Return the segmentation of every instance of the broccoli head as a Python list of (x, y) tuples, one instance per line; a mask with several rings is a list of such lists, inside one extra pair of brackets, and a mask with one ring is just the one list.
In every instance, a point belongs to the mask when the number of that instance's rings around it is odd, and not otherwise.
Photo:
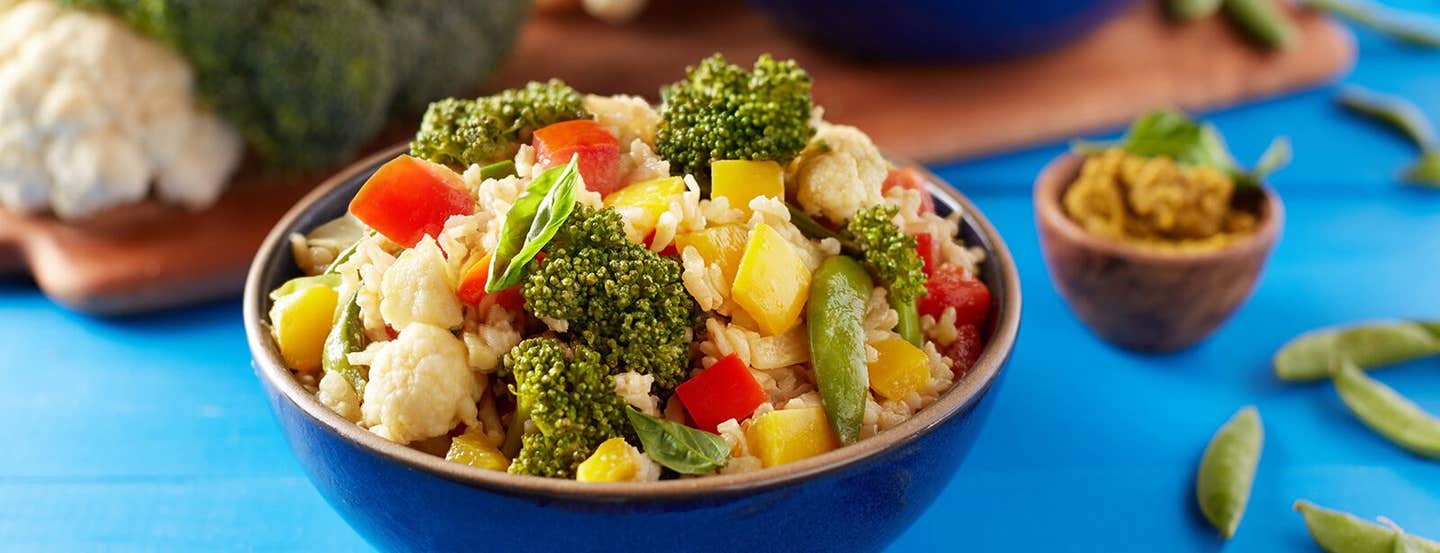
[(899, 211), (895, 206), (882, 204), (859, 210), (845, 225), (841, 233), (859, 248), (865, 266), (888, 291), (896, 301), (912, 301), (924, 290), (926, 279), (922, 261), (917, 250), (917, 241), (914, 236), (906, 233), (892, 221)]
[(698, 307), (683, 285), (681, 265), (672, 258), (663, 257), (626, 238), (619, 213), (612, 209), (598, 210), (579, 205), (545, 250), (544, 262), (532, 261), (522, 291), (527, 309), (538, 316), (567, 321), (566, 335), (571, 339), (598, 352), (604, 363), (616, 373), (632, 370), (653, 376), (662, 396), (688, 377), (691, 330), (697, 321)]
[(508, 352), (499, 374), (514, 379), (510, 389), (516, 398), (517, 414), (512, 425), (522, 425), (529, 419), (538, 431), (521, 437), (521, 450), (508, 471), (514, 473), (573, 479), (577, 467), (599, 444), (612, 437), (634, 435), (626, 414), (624, 400), (616, 394), (614, 380), (596, 352), (582, 345), (567, 346), (555, 338), (537, 337), (522, 341)]
[(395, 107), (402, 112), (420, 112), (430, 101), (468, 92), (499, 63), (518, 31), (529, 5), (527, 0), (468, 0), (461, 2), (450, 0), (378, 0), (386, 19), (395, 53), (392, 58), (399, 88), (396, 92)]
[(708, 182), (710, 162), (717, 160), (772, 160), (784, 163), (803, 149), (814, 131), (810, 124), (812, 108), (811, 77), (792, 60), (778, 61), (767, 55), (759, 56), (751, 72), (730, 63), (717, 54), (688, 69), (686, 79), (662, 88), (660, 115), (656, 144), (658, 152), (671, 163), (673, 172), (690, 174)]
[(522, 88), (505, 90), (495, 95), (468, 100), (451, 98), (431, 103), (425, 113), (419, 130), (411, 144), (411, 154), (438, 163), (456, 166), (493, 162), (512, 156), (521, 143), (528, 142), (532, 131), (553, 123), (591, 117), (581, 105), (581, 94), (559, 80), (553, 79), (545, 83), (531, 82)]

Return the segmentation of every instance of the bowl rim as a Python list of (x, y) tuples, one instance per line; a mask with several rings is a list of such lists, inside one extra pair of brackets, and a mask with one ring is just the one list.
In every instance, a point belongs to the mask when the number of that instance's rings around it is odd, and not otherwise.
[(1118, 257), (1158, 263), (1196, 262), (1203, 263), (1229, 258), (1250, 256), (1258, 250), (1268, 249), (1275, 241), (1283, 225), (1284, 207), (1277, 193), (1268, 184), (1262, 183), (1260, 189), (1262, 197), (1259, 229), (1239, 241), (1221, 248), (1196, 250), (1158, 248), (1107, 238), (1086, 230), (1064, 213), (1061, 207), (1061, 197), (1073, 183), (1081, 168), (1085, 157), (1072, 152), (1065, 152), (1048, 162), (1036, 179), (1033, 189), (1034, 215), (1040, 224), (1053, 230), (1066, 240), (1090, 250)]
[(384, 439), (333, 412), (301, 386), (281, 360), (260, 311), (268, 292), (259, 288), (270, 259), (290, 252), (288, 231), (300, 217), (337, 187), (405, 151), (405, 143), (360, 159), (329, 178), (296, 203), (272, 228), (257, 252), (249, 270), (242, 298), (247, 341), (257, 374), (289, 404), (303, 413), (311, 422), (368, 453), (439, 478), (496, 493), (594, 503), (689, 500), (698, 497), (719, 497), (754, 493), (796, 483), (844, 469), (912, 443), (969, 408), (982, 397), (1001, 372), (1013, 350), (1018, 333), (1021, 310), (1020, 280), (1011, 253), (994, 227), (967, 198), (922, 166), (908, 163), (898, 164), (917, 168), (927, 177), (929, 190), (938, 199), (962, 210), (963, 217), (989, 247), (985, 263), (996, 263), (1003, 290), (991, 324), (991, 339), (972, 369), (937, 400), (897, 426), (856, 443), (808, 459), (756, 471), (644, 483), (589, 483), (499, 472), (467, 466)]

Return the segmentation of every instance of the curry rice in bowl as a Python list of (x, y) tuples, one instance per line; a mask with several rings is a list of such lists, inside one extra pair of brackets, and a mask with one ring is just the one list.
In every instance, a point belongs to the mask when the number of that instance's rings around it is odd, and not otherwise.
[[(556, 81), (456, 106), (433, 106), (411, 151), (434, 162), (390, 151), (360, 163), (306, 197), (271, 233), (252, 268), (246, 291), (246, 324), (258, 372), (292, 446), (321, 492), (368, 540), (386, 549), (453, 549), (467, 546), (608, 549), (685, 544), (685, 550), (761, 547), (779, 550), (878, 549), (895, 537), (935, 498), (963, 457), (990, 403), (980, 401), (1008, 357), (1018, 328), (1019, 289), (1010, 255), (993, 229), (965, 200), (923, 171), (893, 168), (860, 131), (810, 117), (808, 76), (794, 66), (762, 58), (750, 72), (710, 59), (672, 88), (659, 112), (632, 98), (581, 96)], [(747, 121), (705, 119), (684, 98), (699, 92), (806, 112), (792, 149), (773, 143), (736, 153), (694, 147), (709, 135), (745, 136)], [(487, 108), (503, 102), (535, 102), (520, 123), (482, 125)], [(525, 130), (467, 134), (462, 150), (445, 134), (463, 126)], [(762, 121), (785, 125), (784, 114), (771, 114)]]

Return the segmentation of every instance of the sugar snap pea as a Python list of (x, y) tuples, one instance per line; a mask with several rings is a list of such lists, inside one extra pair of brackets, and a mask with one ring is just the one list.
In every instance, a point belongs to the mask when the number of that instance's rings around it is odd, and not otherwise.
[(1305, 333), (1287, 342), (1274, 356), (1274, 368), (1277, 378), (1286, 381), (1315, 381), (1328, 377), (1333, 360), (1343, 357), (1351, 360), (1358, 368), (1365, 369), (1392, 364), (1422, 357), (1440, 354), (1440, 330), (1436, 323), (1401, 321), (1376, 321), (1343, 328), (1328, 328)]
[(1416, 454), (1431, 458), (1440, 458), (1440, 421), (1389, 387), (1364, 375), (1350, 360), (1340, 359), (1332, 376), (1337, 391), (1343, 401), (1360, 420), (1394, 443)]
[(1337, 96), (1337, 102), (1345, 108), (1391, 126), (1406, 136), (1420, 148), (1421, 156), (1401, 173), (1405, 181), (1432, 188), (1440, 188), (1440, 137), (1429, 120), (1415, 104), (1401, 97), (1379, 93), (1351, 85), (1342, 89)]
[(1271, 49), (1288, 49), (1297, 44), (1299, 37), (1298, 31), (1285, 12), (1275, 0), (1224, 0), (1222, 7), (1229, 18), (1259, 44)]
[(1302, 4), (1332, 13), (1411, 45), (1434, 48), (1440, 48), (1440, 21), (1415, 12), (1409, 12), (1386, 7), (1378, 4), (1356, 0), (1303, 0)]
[(1221, 5), (1221, 0), (1169, 0), (1168, 5), (1169, 11), (1172, 17), (1182, 22), (1192, 21), (1208, 17), (1217, 13)]
[(350, 364), (347, 354), (362, 350), (365, 346), (365, 337), (356, 294), (352, 294), (349, 300), (333, 325), (323, 344), (322, 367), (325, 372), (338, 372), (362, 398), (368, 377), (365, 367)]
[(1203, 515), (1228, 539), (1232, 537), (1244, 514), (1263, 446), (1263, 427), (1258, 411), (1251, 405), (1238, 411), (1215, 433), (1204, 452), (1196, 480), (1196, 491), (1199, 507)]
[(1440, 148), (1433, 148), (1422, 153), (1421, 158), (1402, 171), (1402, 179), (1410, 183), (1428, 188), (1440, 188)]
[(1349, 514), (1321, 507), (1304, 500), (1299, 500), (1294, 505), (1294, 509), (1302, 514), (1310, 534), (1318, 546), (1329, 553), (1397, 553), (1401, 551), (1417, 551), (1425, 553), (1440, 553), (1440, 543), (1409, 535), (1399, 529), (1369, 522)]
[(828, 258), (820, 265), (813, 278), (806, 312), (812, 364), (825, 412), (836, 435), (844, 445), (858, 441), (863, 421), (868, 384), (864, 319), (868, 300), (874, 288), (873, 281), (863, 265), (848, 256), (841, 255)]

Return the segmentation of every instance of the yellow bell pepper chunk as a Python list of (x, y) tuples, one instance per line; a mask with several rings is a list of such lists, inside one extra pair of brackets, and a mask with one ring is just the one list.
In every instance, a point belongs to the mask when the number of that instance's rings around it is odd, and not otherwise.
[(467, 429), (465, 433), (452, 439), (450, 447), (445, 458), (450, 461), (490, 470), (505, 471), (510, 466), (510, 461), (496, 446), (489, 437), (485, 436), (478, 427), (472, 427)]
[(654, 229), (661, 214), (668, 210), (674, 199), (685, 191), (685, 184), (682, 177), (667, 177), (632, 184), (607, 196), (604, 201), (605, 207), (613, 207), (621, 211), (638, 209), (640, 214), (636, 216), (627, 216), (627, 218), (641, 235), (647, 234)]
[(678, 234), (675, 239), (677, 250), (683, 252), (686, 247), (694, 247), (708, 265), (717, 265), (726, 281), (733, 282), (749, 237), (749, 231), (744, 225), (730, 224), (712, 227), (696, 232)]
[(884, 397), (894, 400), (900, 400), (921, 389), (929, 381), (929, 359), (923, 350), (904, 339), (895, 337), (871, 345), (879, 352), (875, 361), (868, 364), (869, 382), (871, 388)]
[(767, 336), (783, 334), (800, 323), (803, 309), (809, 294), (812, 274), (792, 245), (769, 225), (760, 224), (752, 232), (739, 265), (732, 288), (732, 297), (755, 321), (760, 332)]
[(839, 442), (829, 424), (823, 408), (818, 406), (798, 409), (789, 409), (769, 412), (750, 424), (745, 433), (749, 449), (761, 462), (763, 466), (768, 467), (786, 464), (825, 453), (839, 447)]
[(714, 161), (711, 166), (711, 198), (724, 197), (728, 199), (730, 206), (742, 210), (747, 216), (752, 213), (749, 207), (750, 200), (760, 196), (766, 196), (779, 199), (784, 197), (783, 167), (774, 161), (729, 160)]
[(583, 482), (625, 482), (638, 480), (642, 472), (643, 454), (620, 437), (615, 437), (607, 440), (599, 445), (589, 458), (582, 462), (577, 468), (576, 479)]
[(278, 298), (271, 309), (270, 315), (273, 333), (282, 357), (290, 368), (299, 371), (320, 369), (324, 342), (330, 330), (338, 301), (337, 291), (323, 284), (304, 288)]

